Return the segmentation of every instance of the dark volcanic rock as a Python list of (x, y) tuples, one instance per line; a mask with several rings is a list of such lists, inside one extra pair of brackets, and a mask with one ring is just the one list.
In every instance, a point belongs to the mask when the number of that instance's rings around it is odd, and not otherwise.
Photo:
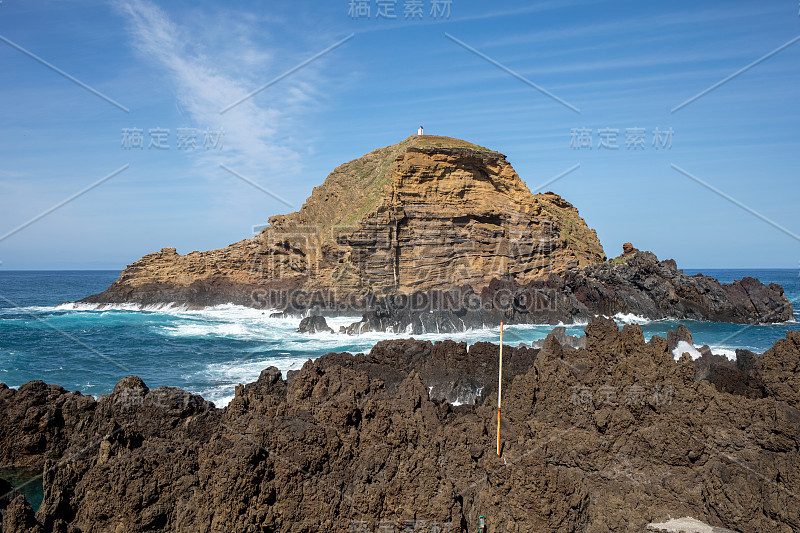
[(96, 403), (92, 397), (66, 391), (61, 387), (54, 385), (48, 385), (41, 381), (33, 381), (20, 386), (18, 390), (10, 389), (0, 383), (0, 405), (4, 405), (0, 412), (0, 427), (16, 427), (19, 432), (15, 434), (8, 432), (0, 433), (0, 457), (3, 463), (19, 467), (41, 466), (43, 459), (62, 457), (67, 441), (73, 431), (81, 426), (94, 409)]
[(759, 372), (755, 368), (745, 371), (740, 368), (736, 361), (732, 361), (721, 355), (713, 354), (709, 352), (694, 360), (696, 381), (706, 380), (712, 383), (720, 391), (751, 398), (761, 398), (765, 396), (764, 386)]
[[(381, 341), (367, 354), (331, 353), (316, 360), (314, 364), (323, 368), (334, 366), (356, 369), (366, 373), (369, 378), (381, 380), (385, 389), (393, 393), (406, 378), (410, 370), (418, 373), (428, 389), (428, 398), (460, 404), (472, 404), (484, 397), (488, 391), (497, 387), (497, 368), (499, 353), (499, 346), (485, 342), (477, 342), (468, 348), (466, 343), (447, 340), (434, 343), (410, 339), (404, 340)], [(524, 347), (516, 348), (504, 345), (504, 386), (510, 387), (514, 376), (527, 373), (533, 365), (538, 351)]]
[(552, 275), (545, 280), (536, 280), (523, 285), (511, 280), (494, 279), (478, 294), (469, 286), (446, 291), (433, 291), (375, 299), (372, 310), (363, 315), (362, 320), (342, 330), (353, 335), (365, 331), (385, 331), (418, 334), (430, 332), (453, 332), (499, 324), (502, 319), (507, 323), (570, 323), (600, 315), (632, 314), (654, 320), (666, 318), (718, 321), (749, 324), (783, 322), (792, 318), (793, 308), (780, 286), (773, 284), (766, 286), (751, 277), (725, 284), (703, 275), (689, 276), (676, 268), (674, 260), (659, 261), (652, 253), (639, 251), (627, 256), (620, 262), (612, 261), (579, 269), (568, 269), (561, 275)]
[(1, 478), (0, 479), (0, 510), (4, 509), (8, 505), (15, 495), (15, 490), (13, 486), (7, 481)]
[(683, 324), (679, 324), (676, 330), (668, 329), (667, 334), (667, 341), (668, 349), (672, 352), (677, 346), (680, 341), (684, 341), (691, 345), (694, 344), (691, 333)]
[(36, 519), (32, 508), (23, 495), (19, 495), (7, 506), (3, 512), (2, 525), (1, 531), (8, 533), (44, 533), (44, 529)]
[(317, 315), (313, 315), (303, 318), (301, 321), (297, 331), (303, 333), (333, 332), (333, 329), (329, 327), (324, 317)]
[[(5, 510), (12, 501), (19, 495), (11, 484), (5, 480), (0, 478), (0, 532), (3, 532), (3, 526)], [(5, 531), (11, 531), (11, 527), (7, 527)]]
[[(757, 359), (754, 365), (754, 372), (763, 380), (764, 394), (782, 401), (796, 408), (800, 407), (800, 331), (788, 331), (785, 339), (780, 339), (768, 350)], [(742, 366), (751, 364), (748, 357)]]
[[(329, 354), (306, 364), (287, 384), (275, 367), (264, 370), (257, 381), (237, 388), (231, 404), (222, 410), (184, 391), (164, 387), (150, 391), (137, 377), (124, 378), (112, 394), (95, 400), (38, 382), (0, 391), (1, 467), (18, 463), (44, 468), (44, 502), (35, 517), (21, 498), (12, 502), (13, 531), (240, 531), (307, 532), (330, 531), (475, 531), (479, 514), (485, 516), (491, 531), (581, 532), (644, 531), (646, 524), (684, 515), (744, 533), (800, 530), (800, 508), (793, 503), (800, 488), (799, 333), (791, 332), (760, 357), (746, 356), (734, 371), (761, 376), (763, 398), (722, 391), (728, 385), (696, 379), (692, 361), (675, 361), (665, 339), (655, 336), (646, 344), (640, 327), (628, 324), (620, 331), (611, 319), (595, 319), (586, 328), (586, 348), (565, 350), (552, 334), (540, 350), (504, 348), (502, 456), (495, 455), (498, 346), (490, 344), (434, 343), (410, 340), (380, 342), (369, 354)], [(441, 399), (483, 386), (473, 403), (454, 407)]]
[[(562, 326), (553, 329), (551, 333), (562, 346), (566, 348), (586, 348), (586, 336), (571, 336), (566, 334), (566, 328)], [(542, 348), (547, 339), (543, 339), (541, 340), (532, 342), (532, 348)]]

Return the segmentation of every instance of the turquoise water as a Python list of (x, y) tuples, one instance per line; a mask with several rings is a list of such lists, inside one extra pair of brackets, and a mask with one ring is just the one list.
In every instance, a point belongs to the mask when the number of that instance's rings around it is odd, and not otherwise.
[[(34, 511), (38, 510), (43, 500), (43, 493), (42, 472), (36, 469), (20, 468), (0, 468), (0, 477), (10, 483), (18, 492), (23, 494), (32, 507)], [(0, 493), (0, 498), (7, 496)]]
[[(30, 380), (39, 379), (96, 396), (109, 393), (117, 381), (126, 375), (137, 374), (152, 388), (164, 385), (183, 387), (223, 406), (231, 399), (236, 384), (254, 381), (263, 368), (274, 365), (283, 371), (300, 368), (305, 361), (332, 351), (366, 352), (380, 339), (406, 336), (372, 332), (357, 337), (335, 334), (296, 334), (299, 319), (269, 319), (269, 312), (228, 305), (193, 311), (174, 308), (141, 310), (125, 309), (96, 310), (89, 306), (59, 305), (104, 290), (120, 273), (116, 271), (0, 272), (0, 382), (16, 387)], [(746, 348), (760, 353), (768, 348), (789, 329), (800, 329), (798, 322), (764, 326), (745, 326), (733, 324), (681, 321), (692, 331), (696, 345), (709, 344), (715, 351), (732, 356), (734, 348)], [(706, 270), (702, 272), (727, 282), (747, 276), (781, 284), (794, 305), (796, 318), (800, 320), (800, 281), (797, 270)], [(551, 325), (506, 326), (504, 342), (513, 345), (541, 339), (552, 329)], [(499, 328), (493, 328), (446, 335), (430, 334), (415, 337), (428, 340), (499, 341)], [(669, 320), (648, 322), (632, 317), (618, 317), (618, 322), (640, 322), (647, 338), (656, 334), (665, 336), (667, 329), (676, 327), (678, 322)], [(334, 329), (358, 319), (346, 318), (328, 319)], [(568, 326), (568, 333), (581, 334), (583, 325)]]

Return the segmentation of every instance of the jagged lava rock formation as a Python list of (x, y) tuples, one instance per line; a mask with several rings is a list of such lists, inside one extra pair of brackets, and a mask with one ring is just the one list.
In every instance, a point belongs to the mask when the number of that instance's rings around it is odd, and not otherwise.
[(381, 148), (336, 168), (295, 213), (270, 217), (268, 226), (258, 235), (218, 250), (179, 255), (174, 248), (165, 248), (128, 266), (106, 292), (84, 299), (94, 303), (177, 303), (203, 305), (233, 303), (251, 306), (285, 306), (285, 291), (300, 288), (325, 291), (333, 302), (366, 294), (379, 296), (466, 285), (482, 288), (493, 278), (505, 276), (523, 283), (574, 267), (583, 267), (606, 260), (595, 231), (589, 228), (573, 206), (554, 193), (532, 194), (502, 154), (458, 139), (428, 135), (411, 137), (395, 145)]
[[(495, 454), (497, 345), (406, 340), (381, 342), (368, 354), (328, 354), (283, 378), (276, 368), (264, 369), (257, 382), (238, 386), (234, 400), (223, 410), (177, 388), (150, 389), (137, 377), (124, 378), (109, 395), (95, 399), (35, 381), (13, 390), (0, 385), (0, 466), (32, 466), (43, 469), (44, 502), (35, 515), (21, 495), (7, 506), (3, 520), (17, 531), (269, 531), (273, 532), (402, 531), (475, 532), (479, 515), (485, 516), (490, 531), (607, 533), (645, 530), (646, 525), (684, 516), (743, 533), (800, 531), (800, 452), (800, 332), (791, 331), (763, 355), (748, 354), (725, 382), (726, 389), (698, 377), (689, 356), (675, 360), (666, 340), (657, 336), (645, 343), (641, 328), (600, 318), (586, 326), (586, 347), (566, 350), (551, 334), (540, 349), (504, 348), (502, 456)], [(738, 394), (734, 381), (748, 382), (747, 394)], [(466, 405), (454, 406), (444, 401), (460, 395)]]
[(444, 291), (429, 291), (404, 297), (389, 297), (376, 299), (371, 310), (363, 314), (362, 320), (342, 329), (345, 333), (356, 334), (367, 331), (405, 332), (416, 335), (430, 332), (451, 333), (498, 323), (570, 323), (587, 320), (598, 315), (632, 314), (654, 320), (668, 318), (718, 321), (751, 324), (782, 322), (793, 319), (793, 306), (778, 284), (765, 285), (753, 278), (748, 277), (726, 284), (704, 275), (689, 276), (677, 268), (674, 260), (659, 261), (653, 253), (627, 248), (626, 252), (610, 261), (581, 268), (569, 268), (560, 273), (522, 284), (512, 279), (494, 279), (478, 293), (468, 286)]

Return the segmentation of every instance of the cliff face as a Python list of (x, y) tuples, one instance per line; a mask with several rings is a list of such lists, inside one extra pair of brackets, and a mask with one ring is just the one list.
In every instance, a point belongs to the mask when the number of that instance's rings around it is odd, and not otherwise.
[[(688, 355), (675, 362), (668, 341), (656, 336), (646, 343), (640, 327), (628, 325), (620, 331), (610, 319), (595, 319), (586, 327), (585, 348), (567, 349), (551, 334), (540, 349), (504, 347), (502, 456), (495, 455), (498, 346), (487, 343), (424, 342), (411, 339), (380, 342), (368, 355), (328, 354), (283, 378), (276, 368), (264, 369), (257, 382), (236, 387), (236, 396), (224, 410), (176, 388), (149, 389), (139, 378), (127, 377), (99, 400), (33, 381), (13, 391), (0, 384), (0, 466), (35, 466), (43, 471), (44, 501), (35, 516), (21, 496), (9, 505), (3, 518), (3, 531), (260, 531), (283, 532), (354, 531), (477, 531), (478, 516), (485, 515), (489, 531), (580, 531), (584, 533), (646, 531), (646, 524), (689, 515), (713, 526), (749, 533), (799, 531), (800, 515), (795, 496), (800, 490), (800, 398), (797, 375), (800, 370), (800, 333), (792, 331), (761, 356), (738, 350), (736, 369), (713, 368), (709, 379), (700, 380)], [(444, 399), (465, 401), (466, 406), (451, 406)]]
[(171, 301), (203, 305), (231, 302), (254, 306), (253, 291), (298, 288), (330, 291), (334, 295), (365, 293), (380, 296), (468, 284), (480, 290), (493, 278), (506, 277), (523, 283), (574, 267), (582, 267), (604, 261), (605, 255), (595, 232), (589, 228), (573, 206), (553, 193), (533, 195), (502, 154), (456, 139), (435, 136), (413, 136), (400, 143), (377, 150), (336, 168), (297, 212), (269, 218), (270, 225), (257, 236), (217, 250), (179, 255), (172, 247), (146, 256), (128, 267), (108, 290), (85, 301), (101, 303), (134, 302), (146, 304)]

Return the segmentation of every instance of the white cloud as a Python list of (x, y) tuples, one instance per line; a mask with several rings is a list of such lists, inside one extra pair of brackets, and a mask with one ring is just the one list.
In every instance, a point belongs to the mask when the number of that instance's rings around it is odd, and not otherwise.
[(290, 127), (295, 112), (312, 103), (314, 91), (310, 85), (299, 80), (287, 80), (277, 89), (248, 100), (221, 115), (219, 111), (241, 98), (267, 79), (254, 79), (253, 72), (260, 76), (275, 68), (274, 61), (277, 52), (255, 44), (249, 39), (246, 19), (227, 19), (233, 26), (224, 31), (219, 28), (226, 23), (193, 18), (191, 27), (176, 24), (165, 11), (148, 0), (130, 0), (115, 4), (129, 22), (131, 40), (133, 47), (165, 72), (176, 96), (178, 111), (188, 113), (197, 127), (214, 131), (224, 130), (224, 147), (222, 151), (197, 152), (201, 164), (227, 180), (232, 178), (218, 167), (222, 163), (267, 186), (277, 177), (299, 172), (299, 157), (296, 150), (281, 142), (281, 130)]

